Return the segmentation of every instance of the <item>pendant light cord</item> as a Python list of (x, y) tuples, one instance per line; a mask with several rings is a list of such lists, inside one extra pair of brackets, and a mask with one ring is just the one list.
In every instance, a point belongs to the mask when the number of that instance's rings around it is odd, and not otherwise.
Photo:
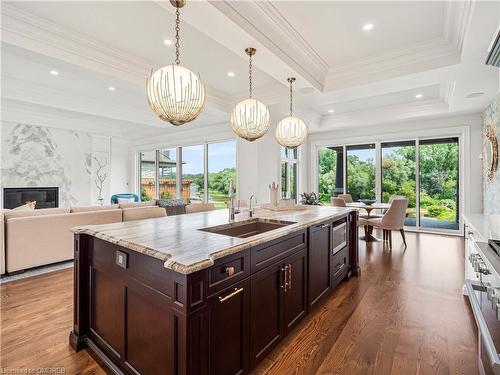
[(252, 98), (252, 56), (250, 53), (249, 58), (249, 98)]
[(292, 106), (293, 99), (293, 95), (292, 86), (293, 82), (294, 81), (290, 80), (290, 117), (294, 116), (293, 115)]
[(180, 28), (180, 13), (179, 8), (176, 8), (176, 28), (175, 26), (176, 33), (176, 37), (175, 35), (176, 41), (175, 45), (176, 51), (176, 59), (175, 61), (176, 65), (180, 65), (180, 34), (179, 36)]

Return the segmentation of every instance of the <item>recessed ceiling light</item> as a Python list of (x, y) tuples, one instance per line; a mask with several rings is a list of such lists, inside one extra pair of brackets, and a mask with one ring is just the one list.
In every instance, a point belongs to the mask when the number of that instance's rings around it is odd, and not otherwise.
[(59, 75), (59, 72), (55, 70), (51, 70), (50, 73), (51, 74), (56, 76)]
[(475, 92), (468, 94), (465, 98), (469, 99), (472, 98), (476, 98), (484, 95), (484, 92)]
[(233, 72), (228, 72), (227, 75), (229, 77), (234, 77), (235, 75), (235, 73)]
[(365, 31), (369, 31), (373, 29), (374, 27), (375, 26), (371, 23), (367, 23), (369, 24), (365, 24), (363, 27), (364, 32)]
[(165, 39), (164, 42), (164, 44), (168, 46), (172, 46), (173, 45), (173, 41), (169, 39)]
[(415, 95), (415, 98), (419, 99), (423, 97), (423, 94), (419, 94)]
[(328, 112), (329, 113), (334, 113), (334, 110), (333, 109), (329, 109)]
[(110, 86), (109, 88), (108, 86), (108, 90), (111, 91), (115, 91), (116, 90), (115, 87)]

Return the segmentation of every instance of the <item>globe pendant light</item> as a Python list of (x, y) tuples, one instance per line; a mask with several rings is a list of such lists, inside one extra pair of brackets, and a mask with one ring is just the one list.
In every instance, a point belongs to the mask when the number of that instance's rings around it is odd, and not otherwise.
[(249, 57), (249, 98), (237, 104), (233, 110), (230, 119), (230, 125), (234, 132), (240, 137), (249, 141), (253, 141), (263, 136), (268, 130), (270, 126), (270, 114), (268, 109), (264, 103), (252, 98), (252, 57), (256, 52), (256, 48), (248, 48), (244, 50)]
[(292, 105), (293, 101), (293, 94), (292, 85), (296, 78), (291, 77), (286, 80), (290, 85), (290, 116), (283, 119), (278, 123), (276, 130), (275, 136), (278, 143), (285, 147), (290, 148), (294, 148), (304, 143), (304, 142), (307, 137), (307, 128), (303, 121), (293, 115)]
[(199, 77), (188, 69), (180, 65), (180, 13), (179, 9), (185, 5), (186, 0), (170, 0), (171, 4), (176, 8), (176, 57), (175, 64), (164, 66), (153, 73), (153, 69), (146, 83), (146, 90), (149, 105), (161, 120), (165, 121), (177, 126), (190, 122), (196, 119), (202, 111), (205, 105), (206, 99), (205, 89)]

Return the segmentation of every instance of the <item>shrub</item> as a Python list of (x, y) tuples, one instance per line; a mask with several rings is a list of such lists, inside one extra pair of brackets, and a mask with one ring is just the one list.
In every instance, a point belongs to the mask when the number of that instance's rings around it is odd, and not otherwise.
[(436, 218), (442, 214), (448, 212), (449, 210), (446, 206), (440, 205), (432, 205), (427, 207), (429, 217)]

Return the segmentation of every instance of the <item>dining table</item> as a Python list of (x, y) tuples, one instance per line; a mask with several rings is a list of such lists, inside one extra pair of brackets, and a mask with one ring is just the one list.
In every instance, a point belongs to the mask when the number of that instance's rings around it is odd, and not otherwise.
[[(361, 202), (350, 202), (345, 204), (347, 207), (358, 208), (366, 211), (367, 215), (362, 218), (367, 219), (373, 218), (372, 213), (373, 210), (386, 210), (390, 207), (390, 203), (382, 203), (376, 202), (369, 204)], [(372, 235), (373, 227), (369, 226), (366, 226), (365, 231), (365, 235), (359, 238), (368, 242), (375, 242), (382, 241), (378, 238)]]

